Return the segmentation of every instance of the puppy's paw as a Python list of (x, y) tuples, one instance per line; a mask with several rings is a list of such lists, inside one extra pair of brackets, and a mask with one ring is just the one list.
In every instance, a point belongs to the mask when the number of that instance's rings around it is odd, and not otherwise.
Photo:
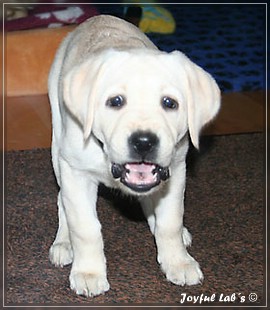
[(180, 286), (189, 285), (194, 285), (199, 284), (202, 282), (203, 278), (203, 274), (198, 263), (191, 257), (188, 257), (188, 259), (183, 260), (177, 263), (171, 263), (164, 265), (162, 263), (161, 267), (164, 272), (166, 275), (167, 280), (177, 285), (182, 285)]
[(91, 297), (99, 295), (104, 293), (109, 290), (110, 287), (108, 282), (106, 276), (102, 275), (89, 273), (75, 272), (71, 272), (70, 277), (70, 285), (71, 289), (75, 291), (77, 295), (83, 295), (87, 297)]
[(53, 264), (56, 266), (62, 267), (71, 263), (72, 263), (73, 259), (73, 252), (70, 243), (66, 242), (62, 242), (60, 243), (56, 243), (52, 245), (49, 251), (49, 258), (52, 264)]
[(191, 245), (192, 241), (192, 237), (187, 228), (185, 227), (183, 227), (182, 238), (183, 236), (183, 242), (186, 247), (192, 246)]

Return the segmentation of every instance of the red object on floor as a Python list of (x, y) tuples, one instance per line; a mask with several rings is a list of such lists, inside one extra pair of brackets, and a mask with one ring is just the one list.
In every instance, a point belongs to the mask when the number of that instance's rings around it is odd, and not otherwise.
[(51, 28), (60, 27), (66, 25), (75, 24), (79, 24), (91, 17), (99, 14), (97, 8), (91, 4), (70, 4), (41, 4), (36, 6), (35, 5), (33, 9), (29, 9), (29, 15), (25, 17), (12, 20), (6, 20), (4, 26), (6, 31), (12, 31), (32, 29), (39, 28)]

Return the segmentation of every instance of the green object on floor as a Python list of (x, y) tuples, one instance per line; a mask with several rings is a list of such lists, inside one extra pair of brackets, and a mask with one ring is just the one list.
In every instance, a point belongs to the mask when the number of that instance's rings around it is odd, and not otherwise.
[(142, 1), (136, 0), (130, 0), (124, 3), (130, 3), (131, 6), (125, 7), (125, 15), (129, 7), (136, 6), (141, 8), (142, 12), (138, 25), (141, 30), (146, 33), (153, 33), (170, 34), (174, 33), (176, 25), (174, 18), (170, 12), (162, 6), (158, 5), (153, 1), (150, 1), (152, 4), (147, 3), (147, 4), (142, 3)]

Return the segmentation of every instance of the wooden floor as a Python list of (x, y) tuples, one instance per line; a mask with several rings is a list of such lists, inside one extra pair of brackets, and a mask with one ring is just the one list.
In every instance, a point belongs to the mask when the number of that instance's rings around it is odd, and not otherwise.
[[(50, 109), (47, 95), (33, 95), (31, 96), (9, 97), (5, 100), (4, 110), (5, 114), (4, 138), (5, 137), (4, 145), (6, 150), (21, 150), (37, 148), (46, 148), (50, 147), (51, 137), (51, 120)], [(264, 111), (266, 102), (265, 94), (262, 90), (255, 92), (231, 93), (222, 95), (222, 106), (221, 111), (213, 123), (204, 130), (203, 134), (212, 135), (236, 134), (241, 133), (260, 132), (264, 130), (265, 126), (265, 115)]]

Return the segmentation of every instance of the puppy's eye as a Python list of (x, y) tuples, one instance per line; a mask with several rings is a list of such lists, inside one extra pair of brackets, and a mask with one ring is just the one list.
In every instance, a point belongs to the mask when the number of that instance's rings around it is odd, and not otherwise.
[(178, 102), (175, 100), (169, 97), (165, 96), (166, 97), (163, 97), (161, 101), (162, 106), (165, 110), (172, 109), (170, 110), (177, 109), (178, 109)]
[(121, 108), (124, 104), (125, 106), (126, 101), (125, 97), (121, 96), (122, 95), (119, 95), (112, 97), (107, 100), (106, 105), (113, 108)]

